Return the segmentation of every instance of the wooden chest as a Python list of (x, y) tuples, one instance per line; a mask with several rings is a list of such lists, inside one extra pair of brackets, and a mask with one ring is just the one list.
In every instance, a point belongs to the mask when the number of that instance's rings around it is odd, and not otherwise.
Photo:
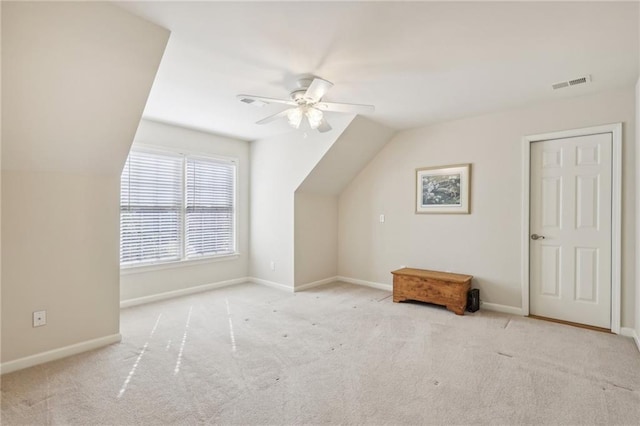
[(403, 268), (392, 272), (393, 276), (393, 302), (399, 302), (410, 300), (414, 300), (442, 305), (446, 306), (447, 309), (459, 315), (463, 315), (466, 308), (467, 300), (467, 295), (471, 287), (472, 276), (459, 274), (410, 268)]

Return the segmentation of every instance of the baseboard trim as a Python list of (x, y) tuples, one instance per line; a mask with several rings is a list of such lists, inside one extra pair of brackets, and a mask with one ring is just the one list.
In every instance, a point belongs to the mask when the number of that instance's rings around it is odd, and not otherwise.
[(340, 276), (336, 276), (335, 280), (353, 284), (360, 285), (386, 291), (392, 291), (394, 287), (390, 284), (386, 284), (374, 282), (358, 279), (348, 277)]
[(250, 282), (251, 278), (245, 277), (196, 286), (162, 293), (155, 294), (138, 298), (124, 300), (120, 302), (120, 308), (126, 308), (159, 301), (210, 290), (233, 285)]
[(640, 337), (638, 333), (635, 329), (627, 327), (621, 327), (620, 331), (620, 335), (627, 337), (631, 337), (634, 341), (639, 351), (640, 351)]
[(55, 349), (18, 359), (0, 364), (0, 373), (2, 375), (30, 367), (64, 358), (101, 347), (120, 342), (122, 338), (119, 333), (90, 340)]
[(258, 278), (254, 277), (250, 277), (246, 279), (251, 283), (259, 284), (278, 289), (293, 293), (295, 291), (294, 288), (283, 284)]
[[(393, 292), (393, 285), (374, 282), (342, 276), (336, 276), (335, 280), (369, 287)], [(523, 316), (523, 312), (521, 308), (493, 303), (481, 302), (481, 309), (514, 315)]]
[(480, 308), (485, 310), (503, 313), (514, 315), (523, 316), (522, 308), (505, 305), (481, 301)]
[(319, 286), (335, 282), (338, 280), (338, 277), (334, 276), (332, 277), (331, 277), (297, 286), (294, 288), (294, 292), (302, 291)]

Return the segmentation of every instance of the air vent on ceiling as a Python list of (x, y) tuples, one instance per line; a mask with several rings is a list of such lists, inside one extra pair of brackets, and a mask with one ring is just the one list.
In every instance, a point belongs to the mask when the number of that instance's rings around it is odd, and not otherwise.
[(552, 84), (552, 88), (555, 90), (567, 87), (572, 86), (589, 83), (591, 80), (591, 75), (587, 75), (585, 76), (573, 79), (566, 81), (559, 82)]
[(255, 99), (247, 98), (243, 98), (245, 97), (241, 98), (240, 97), (240, 101), (244, 103), (249, 104), (260, 107), (267, 105), (267, 103), (263, 101)]
[(570, 80), (569, 83), (570, 86), (587, 83), (588, 79), (589, 78), (585, 76), (577, 79)]

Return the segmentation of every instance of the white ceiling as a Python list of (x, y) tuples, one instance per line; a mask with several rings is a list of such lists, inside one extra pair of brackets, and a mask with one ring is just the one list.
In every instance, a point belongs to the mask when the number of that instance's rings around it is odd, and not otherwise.
[[(283, 106), (271, 105), (259, 108), (240, 103), (235, 96), (240, 93), (286, 98), (299, 74), (312, 73), (336, 84), (326, 97), (326, 101), (374, 104), (377, 110), (366, 117), (396, 129), (401, 129), (518, 106), (547, 99), (579, 95), (634, 84), (639, 74), (639, 15), (637, 2), (618, 3), (568, 2), (564, 3), (480, 2), (463, 3), (367, 2), (290, 2), (278, 3), (156, 2), (119, 3), (124, 8), (173, 31), (144, 113), (145, 117), (250, 140), (267, 137), (290, 130), (284, 122), (260, 126), (254, 121), (281, 110)], [(550, 84), (587, 74), (592, 75), (592, 84), (552, 91)]]

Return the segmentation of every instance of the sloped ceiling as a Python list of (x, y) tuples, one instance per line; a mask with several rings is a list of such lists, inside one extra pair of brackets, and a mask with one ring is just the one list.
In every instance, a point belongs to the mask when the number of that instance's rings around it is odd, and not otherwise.
[(309, 192), (327, 195), (338, 195), (393, 136), (393, 130), (364, 117), (356, 117), (337, 139), (326, 153), (297, 189), (297, 192)]
[(97, 2), (4, 2), (2, 9), (2, 168), (16, 170), (82, 172), (119, 175), (126, 159), (169, 35), (167, 30), (126, 12), (112, 4)]
[[(274, 105), (258, 108), (239, 103), (235, 97), (239, 92), (286, 98), (298, 74), (312, 73), (336, 83), (325, 99), (331, 101), (375, 104), (377, 110), (367, 117), (396, 130), (562, 97), (570, 97), (634, 84), (638, 74), (638, 2), (227, 2), (150, 2), (121, 2), (122, 7), (171, 30), (172, 34), (144, 114), (151, 118), (251, 140), (291, 131), (284, 123), (257, 126), (254, 122), (282, 108)], [(587, 74), (593, 76), (592, 84), (553, 91), (550, 84)]]

